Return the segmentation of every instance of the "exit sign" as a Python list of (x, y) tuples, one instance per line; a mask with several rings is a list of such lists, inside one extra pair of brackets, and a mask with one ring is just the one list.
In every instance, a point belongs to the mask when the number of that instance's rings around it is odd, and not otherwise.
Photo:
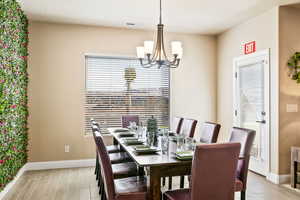
[(255, 52), (256, 50), (256, 43), (257, 42), (254, 41), (244, 44), (244, 54), (250, 54)]

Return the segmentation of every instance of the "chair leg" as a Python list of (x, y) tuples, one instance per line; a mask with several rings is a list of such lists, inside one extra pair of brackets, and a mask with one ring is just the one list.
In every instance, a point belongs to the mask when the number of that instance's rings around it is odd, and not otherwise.
[(100, 165), (96, 166), (96, 180), (98, 180), (100, 175), (99, 170), (99, 166)]
[(100, 185), (102, 182), (101, 172), (100, 165), (97, 173), (98, 173), (98, 180), (97, 178), (98, 182), (98, 187), (100, 187)]
[(105, 194), (104, 184), (102, 184), (102, 189), (101, 200), (107, 200), (106, 193)]
[(138, 172), (139, 176), (144, 176), (145, 175), (144, 168), (145, 167), (138, 167)]
[(95, 173), (94, 171), (95, 175), (97, 174), (98, 166), (98, 156), (96, 154), (96, 162)]
[(100, 193), (101, 197), (101, 200), (105, 200), (106, 198), (106, 196), (104, 188), (104, 184), (102, 184), (101, 187), (101, 195)]
[(241, 200), (246, 200), (246, 191), (241, 191)]
[(170, 175), (169, 180), (169, 188), (167, 189), (171, 190), (172, 188), (172, 177)]
[(102, 182), (99, 187), (99, 195), (103, 196), (102, 195), (103, 193), (102, 186), (103, 188)]
[(167, 195), (162, 194), (162, 199), (164, 200), (168, 200), (166, 196)]
[(184, 176), (180, 176), (180, 187), (181, 189), (184, 188)]

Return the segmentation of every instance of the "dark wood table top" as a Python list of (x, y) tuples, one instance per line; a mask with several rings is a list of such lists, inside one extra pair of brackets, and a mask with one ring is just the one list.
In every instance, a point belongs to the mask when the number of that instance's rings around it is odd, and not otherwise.
[(139, 155), (135, 153), (134, 148), (134, 146), (128, 146), (124, 144), (122, 139), (125, 137), (118, 137), (119, 133), (115, 133), (114, 130), (118, 129), (116, 128), (108, 128), (108, 130), (112, 135), (114, 138), (125, 150), (138, 165), (142, 167), (161, 166), (165, 166), (163, 165), (169, 166), (184, 165), (191, 164), (193, 160), (183, 161), (179, 160), (175, 157), (174, 153), (176, 150), (176, 143), (171, 141), (170, 140), (169, 148), (169, 152), (168, 154), (164, 154), (160, 151), (154, 154), (143, 154)]

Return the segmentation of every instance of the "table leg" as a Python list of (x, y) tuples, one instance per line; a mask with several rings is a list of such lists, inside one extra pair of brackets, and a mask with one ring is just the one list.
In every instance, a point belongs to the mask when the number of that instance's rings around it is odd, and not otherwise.
[(150, 167), (150, 181), (149, 186), (150, 186), (148, 194), (148, 200), (161, 200), (161, 190), (160, 173), (160, 169), (157, 167)]
[(119, 144), (117, 140), (116, 141), (115, 137), (113, 137), (113, 145), (118, 145)]
[(145, 175), (144, 168), (145, 167), (138, 167), (138, 175), (140, 176), (144, 176)]
[(298, 164), (295, 160), (294, 163), (294, 181), (293, 179), (294, 183), (294, 188), (297, 188), (298, 176), (297, 178), (298, 172), (297, 174), (298, 170)]

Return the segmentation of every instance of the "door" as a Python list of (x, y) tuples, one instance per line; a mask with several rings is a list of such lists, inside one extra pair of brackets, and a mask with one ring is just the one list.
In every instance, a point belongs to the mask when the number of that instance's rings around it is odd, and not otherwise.
[(250, 170), (265, 176), (269, 170), (269, 50), (263, 51), (239, 57), (234, 59), (234, 126), (256, 130), (256, 137), (251, 152), (250, 164), (249, 165)]

